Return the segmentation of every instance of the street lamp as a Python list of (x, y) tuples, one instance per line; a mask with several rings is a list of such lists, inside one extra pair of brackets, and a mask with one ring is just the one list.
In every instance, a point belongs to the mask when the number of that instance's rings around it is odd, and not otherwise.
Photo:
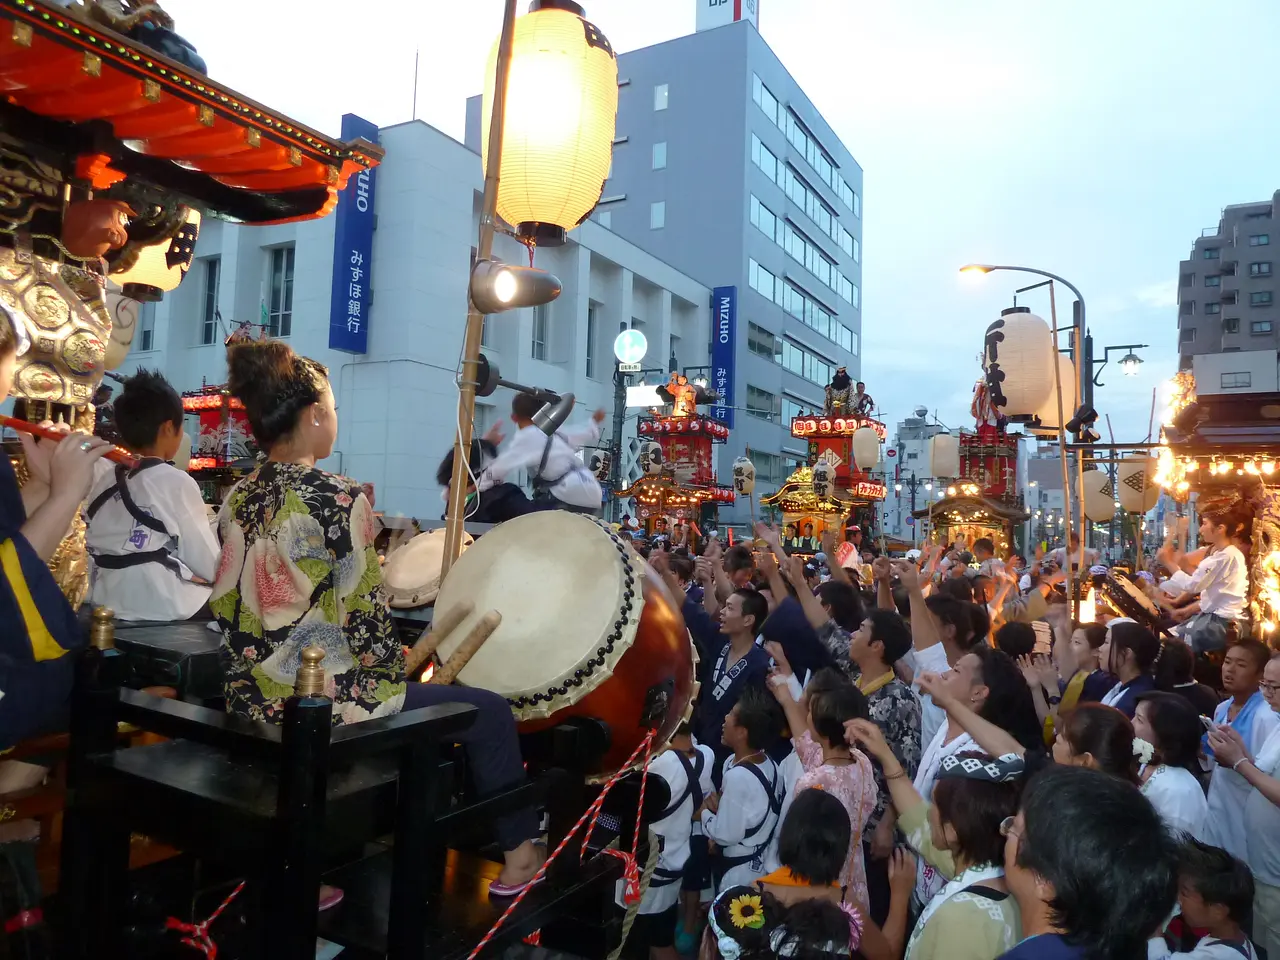
[(1123, 373), (1128, 376), (1136, 376), (1140, 372), (1140, 368), (1143, 362), (1142, 359), (1132, 352), (1122, 358), (1120, 362)]

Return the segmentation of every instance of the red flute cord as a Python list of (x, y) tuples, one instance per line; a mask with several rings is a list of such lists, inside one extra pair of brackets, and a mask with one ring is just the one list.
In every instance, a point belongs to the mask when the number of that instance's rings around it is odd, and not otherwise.
[[(45, 439), (56, 441), (62, 440), (66, 435), (58, 431), (19, 419), (0, 414), (0, 425)], [(116, 446), (105, 455), (107, 459), (132, 469), (138, 465), (140, 460), (123, 448)]]

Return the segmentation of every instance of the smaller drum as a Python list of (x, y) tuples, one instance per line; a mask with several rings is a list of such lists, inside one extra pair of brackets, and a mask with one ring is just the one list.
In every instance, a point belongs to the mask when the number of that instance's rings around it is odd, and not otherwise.
[(1132, 619), (1153, 631), (1157, 630), (1162, 614), (1158, 605), (1147, 596), (1140, 583), (1136, 582), (1127, 575), (1110, 572), (1099, 589), (1106, 602), (1124, 616)]
[[(407, 609), (428, 605), (435, 601), (439, 592), (446, 531), (443, 527), (416, 535), (388, 556), (383, 567), (384, 586), (390, 608)], [(464, 533), (463, 548), (470, 546), (474, 538)]]

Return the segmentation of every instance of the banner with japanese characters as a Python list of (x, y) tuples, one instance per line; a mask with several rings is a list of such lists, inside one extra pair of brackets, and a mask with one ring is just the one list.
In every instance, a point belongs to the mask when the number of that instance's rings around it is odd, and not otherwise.
[[(374, 196), (375, 170), (367, 169), (352, 175), (339, 197), (336, 210), (329, 341), (330, 348), (345, 352), (363, 354), (367, 352), (371, 300), (372, 249), (375, 218)], [(377, 144), (380, 130), (376, 125), (353, 114), (342, 116), (341, 137), (345, 142), (359, 137)]]

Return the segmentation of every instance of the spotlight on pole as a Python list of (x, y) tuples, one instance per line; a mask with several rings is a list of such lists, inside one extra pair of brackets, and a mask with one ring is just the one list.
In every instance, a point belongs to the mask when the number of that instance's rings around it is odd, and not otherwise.
[(490, 315), (512, 309), (546, 304), (556, 299), (561, 293), (561, 283), (555, 276), (536, 268), (506, 264), (496, 260), (478, 260), (472, 270), (469, 289), (472, 302), (481, 314)]

